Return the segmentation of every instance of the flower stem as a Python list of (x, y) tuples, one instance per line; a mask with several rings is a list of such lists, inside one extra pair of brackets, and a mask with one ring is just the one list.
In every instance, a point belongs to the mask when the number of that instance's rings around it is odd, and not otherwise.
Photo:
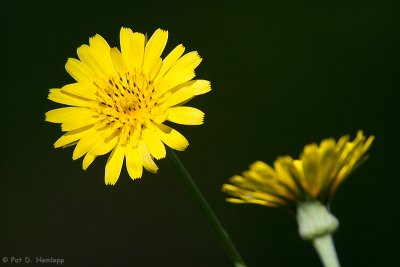
[(233, 263), (235, 267), (247, 267), (240, 255), (227, 233), (224, 229), (209, 205), (185, 167), (182, 163), (179, 158), (176, 154), (172, 149), (168, 148), (168, 153), (171, 154), (167, 157), (171, 165), (174, 170), (183, 181), (192, 194), (192, 195), (204, 213), (204, 214), (211, 225), (225, 249), (228, 256)]
[(300, 203), (297, 208), (297, 220), (299, 228), (299, 234), (303, 239), (312, 241), (315, 248), (320, 257), (322, 262), (325, 267), (340, 267), (339, 261), (336, 253), (331, 234), (338, 228), (339, 222), (335, 216), (327, 209), (327, 207), (318, 201), (312, 201), (308, 202)]
[(340, 266), (337, 255), (335, 249), (331, 234), (329, 234), (313, 239), (313, 243), (314, 247), (318, 253), (324, 266), (327, 267), (340, 267)]

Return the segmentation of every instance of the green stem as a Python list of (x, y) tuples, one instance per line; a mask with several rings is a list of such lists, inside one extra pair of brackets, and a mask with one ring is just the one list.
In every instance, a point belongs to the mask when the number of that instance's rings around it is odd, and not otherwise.
[(174, 170), (182, 179), (192, 194), (192, 195), (204, 213), (205, 216), (212, 226), (219, 239), (223, 245), (229, 257), (236, 267), (247, 267), (236, 248), (214, 213), (192, 178), (176, 154), (172, 149), (168, 148), (168, 152), (169, 154), (168, 158)]
[(329, 234), (328, 234), (323, 236), (313, 239), (313, 244), (320, 257), (322, 262), (325, 267), (340, 267), (340, 266), (331, 235)]

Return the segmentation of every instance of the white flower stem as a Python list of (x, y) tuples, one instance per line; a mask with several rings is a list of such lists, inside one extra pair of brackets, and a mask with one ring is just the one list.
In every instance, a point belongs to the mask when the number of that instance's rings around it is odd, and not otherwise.
[(297, 220), (299, 228), (299, 234), (303, 239), (312, 241), (314, 246), (320, 257), (322, 262), (325, 267), (340, 267), (339, 261), (336, 253), (331, 234), (338, 228), (339, 222), (333, 214), (323, 205), (318, 201), (311, 201), (309, 202), (300, 203), (297, 208)]
[(336, 252), (332, 238), (333, 237), (329, 234), (313, 239), (313, 243), (314, 247), (319, 255), (322, 262), (325, 267), (340, 267), (339, 261)]

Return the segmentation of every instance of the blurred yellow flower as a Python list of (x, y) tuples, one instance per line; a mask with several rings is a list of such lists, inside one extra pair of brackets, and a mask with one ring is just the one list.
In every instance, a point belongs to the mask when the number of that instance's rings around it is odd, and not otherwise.
[(243, 172), (242, 176), (236, 175), (230, 179), (231, 184), (224, 184), (222, 190), (233, 197), (226, 199), (230, 202), (235, 203), (251, 203), (274, 207), (284, 207), (295, 210), (298, 203), (306, 202), (316, 200), (324, 204), (328, 203), (340, 183), (356, 168), (367, 158), (366, 153), (373, 142), (374, 136), (366, 138), (361, 130), (353, 141), (349, 141), (349, 136), (342, 136), (337, 142), (331, 138), (323, 140), (320, 145), (312, 144), (306, 146), (300, 156), (300, 159), (294, 159), (289, 156), (279, 157), (274, 163), (274, 168), (261, 161), (257, 161), (251, 165), (249, 170)]
[(179, 44), (162, 60), (161, 55), (167, 43), (168, 31), (157, 29), (147, 42), (144, 34), (135, 32), (128, 28), (122, 28), (120, 32), (120, 48), (111, 48), (99, 34), (89, 39), (89, 45), (82, 45), (77, 50), (79, 60), (70, 57), (66, 64), (66, 71), (77, 81), (61, 88), (51, 89), (48, 97), (51, 101), (71, 106), (52, 110), (46, 113), (46, 122), (61, 123), (62, 131), (67, 132), (53, 144), (57, 148), (76, 144), (73, 154), (74, 161), (84, 155), (83, 167), (85, 171), (96, 157), (111, 152), (105, 167), (105, 184), (115, 184), (119, 176), (124, 160), (130, 177), (134, 179), (141, 178), (143, 167), (154, 174), (158, 169), (153, 159), (165, 158), (166, 152), (164, 144), (176, 150), (184, 150), (188, 145), (187, 139), (177, 131), (163, 123), (168, 120), (175, 123), (189, 125), (198, 125), (203, 123), (204, 113), (197, 109), (183, 105), (195, 96), (211, 91), (210, 82), (205, 80), (192, 80), (195, 76), (195, 68), (202, 62), (197, 52), (190, 52), (183, 55), (185, 48)]

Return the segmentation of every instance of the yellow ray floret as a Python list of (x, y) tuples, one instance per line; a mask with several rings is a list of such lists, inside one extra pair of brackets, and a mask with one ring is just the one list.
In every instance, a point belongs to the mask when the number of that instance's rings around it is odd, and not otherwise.
[(192, 80), (195, 76), (195, 68), (200, 64), (201, 59), (197, 52), (190, 52), (184, 55), (184, 45), (177, 45), (163, 60), (161, 56), (168, 40), (168, 32), (160, 29), (156, 30), (147, 43), (144, 34), (135, 32), (128, 28), (120, 28), (120, 49), (110, 47), (106, 40), (97, 34), (89, 39), (89, 45), (84, 44), (77, 49), (79, 59), (69, 58), (66, 64), (66, 71), (77, 81), (59, 88), (51, 89), (48, 98), (53, 101), (68, 106), (52, 110), (46, 113), (46, 121), (61, 124), (62, 131), (67, 132), (54, 143), (55, 148), (76, 145), (73, 154), (74, 160), (84, 156), (82, 167), (86, 170), (98, 156), (110, 153), (105, 169), (105, 184), (115, 184), (125, 162), (128, 173), (132, 179), (141, 178), (144, 168), (150, 172), (156, 173), (158, 168), (154, 160), (166, 157), (166, 145), (176, 150), (185, 150), (189, 143), (183, 135), (169, 126), (165, 125), (165, 121), (188, 125), (198, 125), (203, 123), (204, 113), (196, 108), (183, 106), (194, 97), (211, 91), (210, 82), (205, 80)]
[(226, 199), (230, 202), (235, 203), (250, 203), (259, 204), (267, 206), (284, 206), (290, 208), (295, 207), (296, 203), (315, 199), (327, 204), (341, 182), (362, 162), (367, 158), (366, 154), (374, 139), (374, 135), (366, 138), (360, 130), (355, 139), (350, 142), (348, 136), (341, 137), (337, 142), (333, 138), (323, 140), (320, 145), (312, 144), (306, 146), (300, 156), (300, 158), (295, 160), (288, 156), (280, 157), (275, 161), (273, 168), (263, 162), (259, 161), (252, 164), (249, 170), (243, 172), (241, 176), (237, 175), (232, 177), (230, 183), (223, 186), (222, 190), (233, 197)]

